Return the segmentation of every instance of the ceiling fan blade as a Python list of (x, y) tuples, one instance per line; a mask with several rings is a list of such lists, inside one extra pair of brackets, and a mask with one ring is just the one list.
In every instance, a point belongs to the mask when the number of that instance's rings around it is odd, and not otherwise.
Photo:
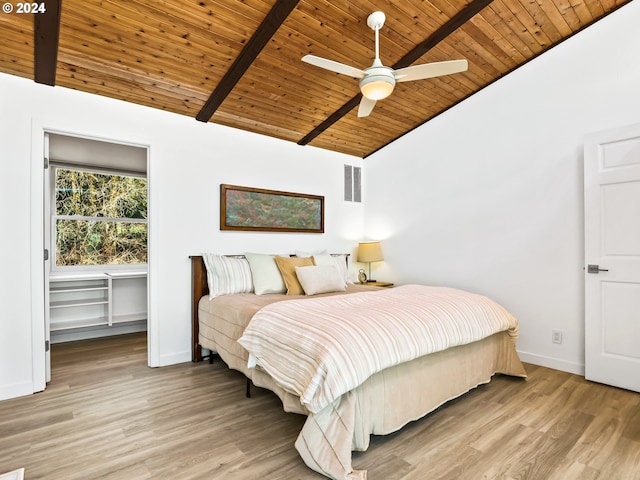
[(311, 55), (305, 55), (302, 59), (304, 62), (338, 73), (350, 76), (356, 78), (364, 78), (366, 71), (353, 67), (334, 61)]
[(468, 67), (468, 63), (467, 60), (451, 60), (406, 67), (393, 71), (397, 82), (403, 82), (431, 78), (466, 71)]
[(369, 116), (373, 109), (376, 103), (376, 100), (372, 100), (364, 96), (363, 95), (359, 105), (358, 112), (358, 117), (360, 118)]

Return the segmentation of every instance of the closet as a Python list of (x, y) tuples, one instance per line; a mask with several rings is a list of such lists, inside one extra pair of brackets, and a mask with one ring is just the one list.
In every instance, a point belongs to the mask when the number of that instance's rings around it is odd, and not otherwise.
[(146, 186), (147, 148), (53, 133), (47, 133), (45, 137), (45, 180), (44, 184), (45, 212), (45, 284), (47, 338), (51, 343), (55, 343), (142, 331), (147, 329), (147, 191)]

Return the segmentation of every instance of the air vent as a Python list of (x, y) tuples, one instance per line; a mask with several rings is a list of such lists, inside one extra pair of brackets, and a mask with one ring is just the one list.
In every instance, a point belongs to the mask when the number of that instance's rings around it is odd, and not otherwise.
[(362, 201), (361, 194), (361, 167), (353, 167), (353, 201), (359, 203)]
[(362, 202), (361, 191), (361, 167), (357, 167), (350, 165), (344, 165), (344, 201), (360, 203)]
[(350, 165), (344, 165), (344, 201), (353, 201), (353, 167)]

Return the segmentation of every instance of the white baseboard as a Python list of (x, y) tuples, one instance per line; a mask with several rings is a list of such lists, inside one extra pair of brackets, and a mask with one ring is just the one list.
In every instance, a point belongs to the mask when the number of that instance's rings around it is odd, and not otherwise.
[(177, 352), (169, 354), (161, 355), (159, 361), (158, 367), (167, 366), (181, 363), (190, 362), (191, 360), (191, 350), (181, 352)]
[(32, 382), (23, 382), (10, 385), (0, 386), (0, 401), (18, 397), (30, 395), (34, 393), (34, 387)]
[(529, 363), (566, 372), (582, 376), (585, 374), (585, 368), (584, 364), (576, 363), (551, 357), (548, 357), (536, 354), (526, 352), (518, 351), (518, 355), (523, 362)]

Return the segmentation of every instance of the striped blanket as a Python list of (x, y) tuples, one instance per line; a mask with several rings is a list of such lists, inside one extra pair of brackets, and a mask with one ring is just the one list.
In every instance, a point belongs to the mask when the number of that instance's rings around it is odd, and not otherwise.
[(312, 413), (317, 413), (345, 393), (357, 387), (373, 374), (395, 365), (432, 353), (479, 340), (505, 330), (516, 340), (518, 335), (517, 320), (502, 307), (487, 297), (451, 288), (407, 285), (390, 289), (346, 295), (279, 302), (266, 306), (256, 313), (238, 341), (273, 378), (284, 389), (300, 397), (301, 403)]

